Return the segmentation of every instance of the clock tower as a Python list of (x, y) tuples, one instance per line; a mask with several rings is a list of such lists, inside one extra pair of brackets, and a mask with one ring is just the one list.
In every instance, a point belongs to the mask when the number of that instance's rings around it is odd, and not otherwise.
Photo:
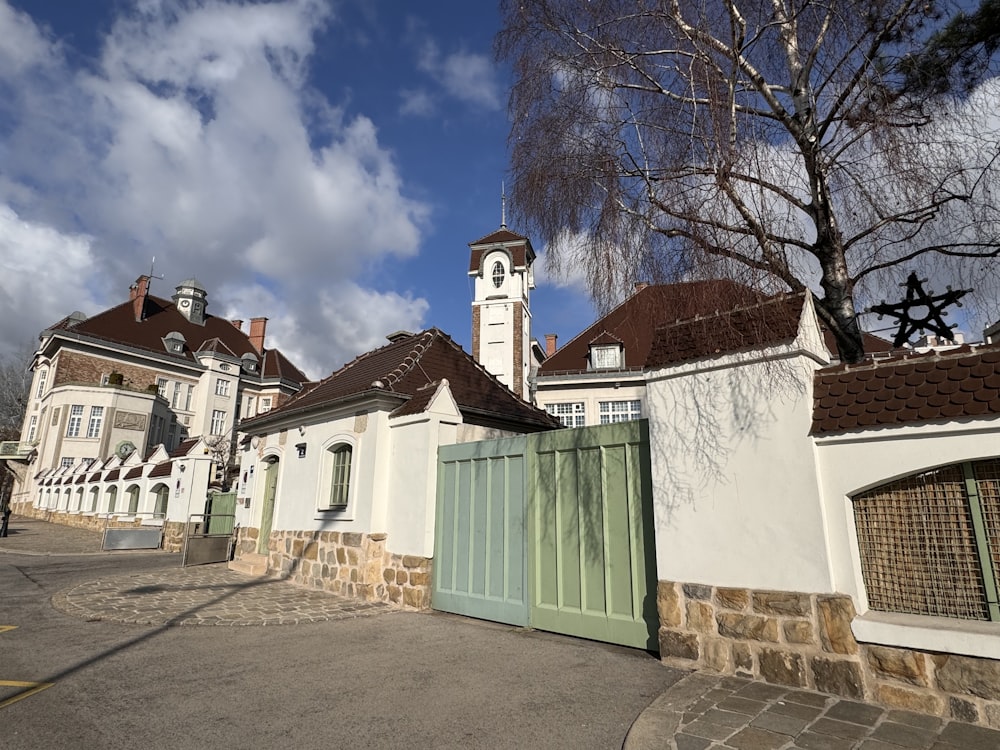
[(178, 285), (172, 298), (179, 312), (190, 322), (199, 325), (204, 325), (207, 302), (207, 293), (204, 287), (193, 277), (182, 282)]
[(483, 366), (522, 399), (530, 401), (529, 378), (531, 370), (531, 317), (528, 293), (535, 287), (532, 266), (536, 255), (528, 238), (513, 232), (503, 223), (500, 229), (469, 244), (471, 252), (468, 274), (474, 281), (474, 296), (472, 304), (472, 356)]

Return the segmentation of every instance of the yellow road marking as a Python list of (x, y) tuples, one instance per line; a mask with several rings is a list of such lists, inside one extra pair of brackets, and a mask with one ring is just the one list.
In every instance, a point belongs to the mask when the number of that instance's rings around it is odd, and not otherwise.
[(0, 687), (9, 687), (32, 688), (0, 702), (0, 709), (4, 708), (14, 703), (51, 687), (54, 683), (44, 683), (0, 680)]
[(6, 632), (17, 628), (19, 626), (9, 625), (0, 625), (0, 633)]

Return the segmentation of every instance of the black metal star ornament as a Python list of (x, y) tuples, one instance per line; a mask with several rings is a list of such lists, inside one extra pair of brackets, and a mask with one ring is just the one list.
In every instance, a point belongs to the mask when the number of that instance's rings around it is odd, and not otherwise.
[[(952, 290), (950, 285), (945, 293), (937, 295), (928, 294), (922, 286), (928, 279), (918, 279), (916, 272), (911, 272), (905, 284), (907, 290), (905, 299), (899, 303), (889, 304), (884, 301), (880, 304), (871, 307), (870, 311), (878, 314), (880, 321), (885, 314), (898, 319), (898, 328), (893, 343), (896, 348), (908, 343), (911, 335), (920, 331), (929, 330), (944, 339), (953, 340), (952, 326), (945, 323), (943, 317), (948, 314), (945, 308), (951, 305), (962, 306), (959, 300), (972, 290)], [(914, 317), (913, 312), (914, 308), (925, 308), (927, 312), (923, 316)]]

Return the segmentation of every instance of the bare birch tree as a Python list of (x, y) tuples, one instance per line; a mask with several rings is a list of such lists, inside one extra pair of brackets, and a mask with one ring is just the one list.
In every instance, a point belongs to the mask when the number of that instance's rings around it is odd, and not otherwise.
[(836, 337), (842, 360), (857, 361), (864, 353), (858, 314), (859, 291), (902, 279), (910, 269), (926, 272), (933, 263), (963, 261), (958, 270), (971, 276), (994, 273), (1000, 240), (1000, 218), (990, 194), (998, 145), (997, 121), (967, 102), (901, 96), (901, 60), (930, 36), (936, 12), (931, 3), (908, 0), (629, 0), (502, 0), (503, 27), (497, 39), (497, 56), (512, 63), (516, 80), (510, 97), (513, 206), (556, 256), (567, 238), (585, 238), (584, 259), (595, 297), (613, 296), (638, 274), (655, 281), (718, 276), (734, 278), (763, 291), (815, 291), (819, 316)]

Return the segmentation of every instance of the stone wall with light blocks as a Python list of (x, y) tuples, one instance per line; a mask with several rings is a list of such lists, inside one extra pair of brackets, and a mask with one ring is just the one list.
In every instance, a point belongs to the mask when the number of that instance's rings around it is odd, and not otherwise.
[(812, 689), (844, 697), (874, 701), (885, 705), (1000, 728), (1000, 661), (858, 643), (850, 627), (856, 611), (849, 596), (767, 591), (659, 581), (657, 592), (661, 660), (672, 666), (704, 669), (765, 680), (770, 683)]
[[(405, 609), (429, 609), (431, 600), (431, 558), (393, 553), (386, 549), (386, 534), (324, 531), (274, 531), (268, 539), (268, 573), (281, 576), (296, 584), (366, 601), (381, 601), (398, 605)], [(239, 531), (236, 556), (256, 552), (258, 529), (249, 527)]]

